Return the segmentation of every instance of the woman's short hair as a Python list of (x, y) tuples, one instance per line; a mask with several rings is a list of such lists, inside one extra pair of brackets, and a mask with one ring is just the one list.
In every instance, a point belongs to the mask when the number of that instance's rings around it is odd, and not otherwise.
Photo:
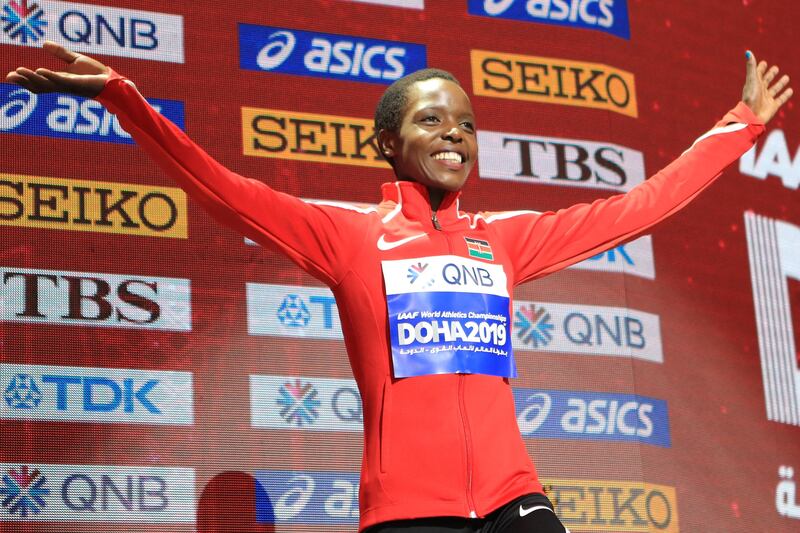
[(416, 71), (401, 78), (392, 83), (384, 92), (377, 105), (375, 113), (375, 132), (382, 130), (398, 131), (402, 121), (402, 114), (408, 102), (408, 88), (415, 83), (431, 79), (444, 79), (460, 85), (457, 79), (450, 73), (444, 70), (433, 68), (427, 68)]

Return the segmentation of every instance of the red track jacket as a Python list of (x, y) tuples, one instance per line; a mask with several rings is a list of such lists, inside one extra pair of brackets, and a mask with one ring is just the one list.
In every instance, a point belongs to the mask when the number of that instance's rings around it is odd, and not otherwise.
[(459, 211), (459, 193), (448, 193), (434, 219), (424, 186), (409, 181), (383, 184), (383, 201), (375, 208), (362, 209), (339, 204), (309, 203), (276, 191), (261, 182), (239, 176), (220, 165), (148, 105), (132, 84), (114, 72), (98, 100), (114, 113), (136, 142), (213, 217), (261, 244), (282, 253), (331, 288), (335, 295), (351, 367), (362, 397), (364, 411), (364, 442), (360, 486), (360, 530), (383, 521), (432, 516), (482, 517), (511, 500), (526, 493), (543, 491), (518, 429), (511, 387), (505, 378), (476, 374), (440, 374), (397, 379), (393, 377), (386, 301), (381, 261), (441, 255), (469, 257), (465, 237), (488, 241), (493, 251), (493, 263), (503, 265), (510, 295), (514, 286), (535, 279), (597, 254), (635, 236), (683, 207), (752, 146), (765, 127), (742, 102), (673, 163), (628, 193), (552, 212), (521, 211), (473, 214)]

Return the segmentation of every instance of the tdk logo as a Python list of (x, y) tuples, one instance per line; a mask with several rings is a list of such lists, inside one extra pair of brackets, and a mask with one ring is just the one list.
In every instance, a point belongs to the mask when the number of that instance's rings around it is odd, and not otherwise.
[(76, 51), (92, 54), (102, 54), (180, 63), (184, 63), (183, 44), (183, 18), (179, 15), (52, 0), (42, 0), (35, 2), (28, 0), (0, 0), (0, 20), (2, 24), (0, 43), (38, 47), (46, 39), (56, 42)]
[[(0, 132), (84, 140), (134, 144), (130, 135), (122, 129), (116, 117), (95, 100), (66, 95), (47, 94), (37, 95), (12, 84), (0, 84)], [(181, 101), (148, 99), (152, 106), (159, 112), (183, 129), (184, 123), (184, 108)]]
[(603, 31), (626, 39), (630, 39), (630, 32), (626, 0), (469, 0), (469, 13), (475, 15), (560, 25)]
[(192, 375), (187, 372), (130, 370), (101, 368), (6, 364), (0, 364), (0, 385), (4, 398), (0, 405), (0, 418), (13, 419), (141, 423), (159, 424), (193, 424)]
[(279, 72), (289, 74), (346, 79), (365, 82), (388, 84), (403, 76), (426, 66), (426, 48), (422, 45), (370, 39), (358, 37), (252, 25), (239, 23), (240, 65), (242, 69)]

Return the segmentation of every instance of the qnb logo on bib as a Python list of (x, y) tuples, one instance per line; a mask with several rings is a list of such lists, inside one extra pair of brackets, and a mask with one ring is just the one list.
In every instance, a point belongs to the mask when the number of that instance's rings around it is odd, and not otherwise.
[(516, 371), (511, 345), (508, 293), (505, 274), (501, 265), (491, 264), (455, 256), (432, 256), (417, 258), (382, 262), (390, 325), (394, 374), (397, 378), (431, 374), (458, 373), (477, 373), (507, 377), (516, 377)]
[(418, 44), (370, 39), (352, 36), (311, 32), (293, 29), (261, 26), (239, 23), (240, 65), (241, 69), (278, 72), (297, 75), (338, 78), (375, 83), (388, 84), (405, 75), (426, 66), (426, 47)]

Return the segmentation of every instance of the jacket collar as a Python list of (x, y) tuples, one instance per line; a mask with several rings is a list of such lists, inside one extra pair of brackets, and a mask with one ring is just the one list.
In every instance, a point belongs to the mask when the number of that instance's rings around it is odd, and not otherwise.
[[(410, 181), (396, 181), (382, 184), (382, 190), (383, 202), (389, 202), (395, 204), (391, 212), (384, 217), (384, 223), (390, 220), (400, 211), (405, 218), (425, 223), (432, 224), (432, 211), (427, 188), (419, 183)], [(458, 199), (460, 195), (460, 191), (446, 193), (436, 213), (436, 217), (441, 227), (458, 221)]]

